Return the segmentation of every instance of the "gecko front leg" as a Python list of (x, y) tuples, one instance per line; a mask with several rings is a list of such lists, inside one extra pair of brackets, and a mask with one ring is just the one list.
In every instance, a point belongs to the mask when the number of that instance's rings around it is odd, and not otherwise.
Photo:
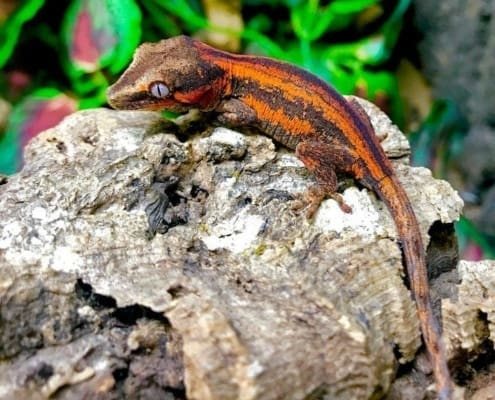
[(303, 162), (305, 166), (313, 175), (317, 181), (317, 185), (309, 190), (306, 195), (306, 200), (310, 201), (307, 213), (308, 218), (312, 217), (325, 197), (329, 197), (335, 200), (343, 212), (348, 213), (352, 213), (351, 207), (345, 203), (342, 197), (337, 191), (338, 184), (336, 170), (345, 171), (351, 168), (354, 158), (347, 149), (342, 146), (319, 141), (302, 141), (296, 147), (296, 156)]
[(231, 98), (222, 101), (215, 111), (219, 113), (217, 117), (220, 123), (228, 125), (234, 127), (241, 127), (245, 126), (254, 125), (257, 120), (257, 115), (255, 111), (250, 107), (240, 100), (235, 98)]

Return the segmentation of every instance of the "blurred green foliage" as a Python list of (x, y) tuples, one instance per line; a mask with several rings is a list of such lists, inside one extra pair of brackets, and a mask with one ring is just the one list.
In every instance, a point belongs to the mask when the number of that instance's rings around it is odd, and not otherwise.
[(0, 8), (1, 23), (0, 28), (0, 96), (14, 106), (5, 131), (0, 133), (0, 173), (10, 174), (19, 169), (23, 145), (38, 132), (56, 124), (66, 115), (78, 109), (105, 105), (105, 90), (132, 59), (133, 51), (141, 41), (154, 41), (180, 34), (193, 35), (205, 30), (221, 32), (241, 39), (242, 47), (239, 51), (247, 51), (285, 60), (310, 70), (329, 82), (343, 93), (357, 93), (370, 99), (379, 99), (382, 105), (399, 124), (402, 120), (401, 104), (395, 77), (388, 67), (410, 0), (387, 1), (375, 0), (340, 0), (328, 1), (310, 0), (242, 1), (240, 11), (244, 27), (218, 26), (208, 19), (205, 7), (215, 7), (214, 1), (207, 4), (198, 0), (73, 0), (66, 2), (51, 0), (18, 0), (10, 10)]
[[(456, 104), (450, 100), (437, 100), (433, 105), (429, 114), (419, 129), (408, 136), (413, 150), (412, 155), (412, 164), (425, 166), (432, 170), (433, 176), (450, 181), (451, 173), (456, 169), (455, 162), (460, 157), (464, 138), (468, 128), (468, 122), (462, 115)], [(463, 216), (456, 224), (456, 230), (460, 249), (464, 259), (477, 260), (483, 258), (495, 258), (495, 249), (493, 245), (493, 238), (489, 238), (482, 234), (473, 222)], [(465, 193), (463, 197), (470, 197)]]
[(438, 100), (433, 105), (428, 116), (423, 122), (420, 128), (409, 136), (409, 140), (414, 151), (412, 158), (412, 164), (417, 165), (428, 166), (433, 172), (436, 177), (440, 178), (447, 179), (447, 171), (452, 168), (452, 162), (460, 154), (465, 133), (468, 127), (467, 122), (462, 116), (455, 103), (447, 100)]

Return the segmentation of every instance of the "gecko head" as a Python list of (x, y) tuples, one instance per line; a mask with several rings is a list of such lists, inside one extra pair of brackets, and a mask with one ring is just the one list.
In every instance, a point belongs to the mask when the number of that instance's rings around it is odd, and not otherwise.
[(220, 68), (201, 54), (201, 49), (213, 49), (187, 36), (179, 36), (154, 43), (146, 43), (137, 48), (132, 62), (122, 75), (107, 91), (107, 100), (113, 108), (122, 109), (165, 110), (184, 112), (195, 107), (204, 111), (213, 110), (220, 100), (223, 88), (225, 72)]

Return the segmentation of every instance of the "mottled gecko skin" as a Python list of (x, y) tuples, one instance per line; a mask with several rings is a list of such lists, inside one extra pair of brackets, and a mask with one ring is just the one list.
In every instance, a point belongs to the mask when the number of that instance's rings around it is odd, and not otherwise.
[(191, 109), (218, 113), (220, 121), (236, 126), (251, 125), (294, 151), (316, 178), (319, 188), (313, 193), (320, 202), (323, 195), (336, 197), (337, 173), (351, 176), (378, 194), (388, 207), (395, 222), (406, 264), (413, 297), (416, 302), (422, 333), (433, 367), (439, 399), (450, 399), (452, 395), (452, 384), (442, 343), (439, 326), (432, 312), (423, 246), (417, 221), (409, 200), (379, 142), (366, 114), (355, 101), (348, 101), (327, 84), (310, 73), (289, 64), (266, 58), (244, 55), (236, 55), (218, 50), (185, 36), (179, 36), (152, 44), (143, 44), (137, 50), (132, 63), (120, 78), (107, 92), (108, 101), (116, 109), (170, 110), (182, 112)]

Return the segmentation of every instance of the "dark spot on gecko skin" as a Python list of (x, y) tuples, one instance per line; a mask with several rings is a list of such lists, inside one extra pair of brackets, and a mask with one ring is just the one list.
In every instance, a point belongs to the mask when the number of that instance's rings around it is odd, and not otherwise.
[(0, 174), (0, 185), (3, 185), (7, 183), (8, 181), (8, 176), (7, 176)]

